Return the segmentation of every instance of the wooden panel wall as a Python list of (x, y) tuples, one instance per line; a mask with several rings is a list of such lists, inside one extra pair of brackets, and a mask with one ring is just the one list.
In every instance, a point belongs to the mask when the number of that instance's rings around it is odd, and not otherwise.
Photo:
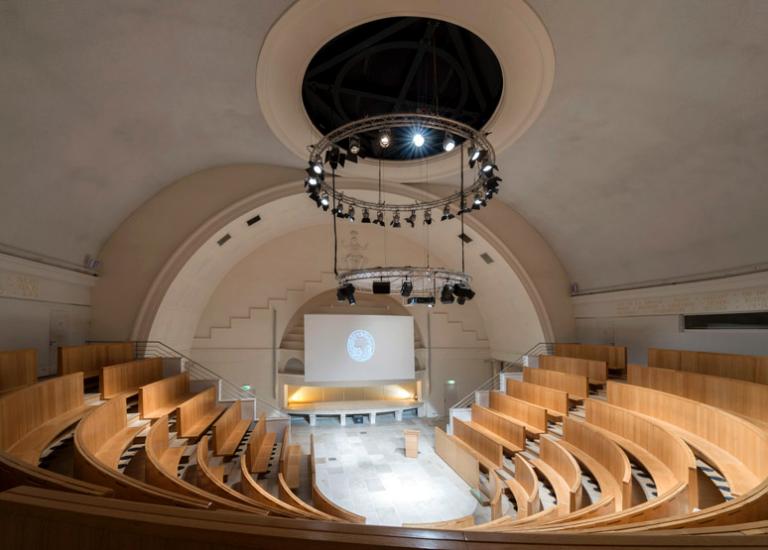
[(586, 403), (586, 420), (591, 423), (614, 433), (637, 444), (656, 457), (668, 467), (678, 481), (682, 483), (687, 483), (692, 487), (696, 486), (696, 473), (695, 458), (691, 450), (681, 439), (651, 420), (633, 413), (632, 411), (599, 400), (589, 399)]
[(529, 402), (545, 408), (549, 411), (561, 414), (567, 414), (569, 408), (567, 392), (535, 384), (509, 379), (506, 380), (506, 392), (509, 396)]
[(610, 370), (625, 370), (627, 363), (627, 348), (624, 346), (619, 346), (588, 344), (578, 344), (556, 343), (554, 351), (555, 355), (560, 356), (594, 360), (606, 362)]
[(512, 417), (539, 430), (543, 431), (547, 431), (547, 422), (546, 409), (512, 397), (494, 390), (490, 392), (489, 402), (490, 408)]
[[(212, 446), (214, 450), (214, 454), (220, 454), (229, 436), (242, 419), (242, 405), (240, 400), (233, 403), (218, 419), (212, 427)], [(251, 440), (258, 438), (261, 433), (261, 439), (266, 431), (266, 422), (262, 422), (261, 419), (257, 423), (251, 435)], [(250, 459), (256, 458), (248, 456)]]
[(621, 488), (622, 496), (622, 507), (630, 506), (632, 488), (631, 467), (627, 456), (617, 444), (599, 431), (591, 427), (588, 423), (575, 420), (571, 418), (565, 418), (563, 427), (565, 440), (593, 458), (607, 470)]
[(21, 349), (23, 350), (0, 351), (0, 393), (33, 384), (37, 381), (37, 355), (35, 349)]
[(768, 423), (768, 385), (736, 379), (661, 368), (647, 367), (640, 365), (628, 365), (628, 383), (674, 394), (748, 417)]
[(539, 364), (539, 368), (549, 370), (582, 376), (586, 376), (591, 383), (604, 383), (607, 379), (607, 362), (568, 357), (550, 356), (541, 356), (538, 358)]
[(502, 456), (503, 451), (502, 446), (485, 435), (480, 433), (464, 422), (454, 417), (453, 420), (453, 435), (465, 443), (479, 454), (487, 459), (497, 467), (501, 467), (503, 463)]
[(116, 343), (102, 343), (63, 347), (58, 347), (58, 374), (61, 375), (76, 372), (83, 372), (86, 378), (99, 375), (101, 367), (128, 362), (135, 359), (135, 347), (133, 342), (118, 342)]
[(479, 463), (478, 459), (463, 447), (450, 438), (444, 431), (435, 426), (435, 451), (470, 487), (477, 488), (479, 485)]
[(173, 405), (179, 397), (189, 393), (189, 374), (185, 372), (180, 374), (166, 378), (157, 381), (143, 386), (139, 388), (139, 411), (142, 418), (152, 414), (159, 409)]
[(523, 378), (524, 382), (530, 383), (555, 389), (566, 392), (571, 399), (586, 399), (589, 394), (588, 378), (584, 376), (569, 374), (544, 369), (532, 368), (523, 368)]
[(159, 380), (163, 377), (163, 366), (161, 358), (148, 358), (102, 367), (100, 382), (102, 399), (106, 400), (122, 392), (135, 392), (140, 387)]
[(729, 453), (739, 460), (760, 479), (768, 477), (768, 433), (748, 421), (720, 409), (675, 395), (643, 387), (611, 382), (608, 385), (608, 402), (617, 406), (651, 416), (670, 423), (707, 440)]
[(764, 384), (768, 384), (768, 357), (695, 351), (648, 348), (648, 366), (664, 368), (737, 379)]
[(509, 442), (521, 449), (525, 449), (525, 429), (522, 425), (510, 421), (502, 417), (490, 410), (473, 403), (471, 410), (471, 415), (472, 421), (477, 423)]
[(0, 397), (0, 450), (5, 450), (24, 436), (44, 423), (73, 409), (84, 406), (83, 379), (82, 372), (69, 375), (49, 379), (6, 394)]
[(190, 432), (195, 424), (213, 411), (217, 405), (217, 388), (214, 386), (210, 386), (178, 406), (176, 418), (179, 437), (189, 437), (188, 432)]

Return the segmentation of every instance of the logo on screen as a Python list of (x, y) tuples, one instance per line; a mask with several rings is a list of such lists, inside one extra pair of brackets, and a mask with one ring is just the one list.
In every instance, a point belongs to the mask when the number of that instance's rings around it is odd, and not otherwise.
[(347, 340), (347, 352), (350, 358), (357, 362), (366, 362), (373, 356), (375, 349), (375, 342), (373, 337), (368, 331), (362, 330), (354, 330), (349, 336)]

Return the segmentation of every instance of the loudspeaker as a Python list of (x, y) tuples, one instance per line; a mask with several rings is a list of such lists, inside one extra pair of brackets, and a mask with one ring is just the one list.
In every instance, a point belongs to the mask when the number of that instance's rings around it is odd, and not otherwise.
[(372, 285), (373, 294), (390, 294), (390, 281), (374, 281)]

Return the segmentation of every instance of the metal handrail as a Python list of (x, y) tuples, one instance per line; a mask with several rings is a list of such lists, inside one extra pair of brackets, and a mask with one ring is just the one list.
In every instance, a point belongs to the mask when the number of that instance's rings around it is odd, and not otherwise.
[(462, 408), (469, 408), (475, 401), (476, 392), (489, 391), (493, 388), (498, 386), (501, 375), (510, 372), (513, 367), (523, 366), (523, 358), (527, 356), (549, 355), (554, 352), (554, 342), (539, 342), (521, 355), (513, 361), (504, 363), (501, 370), (495, 375), (484, 382), (474, 390), (451, 407), (451, 409)]

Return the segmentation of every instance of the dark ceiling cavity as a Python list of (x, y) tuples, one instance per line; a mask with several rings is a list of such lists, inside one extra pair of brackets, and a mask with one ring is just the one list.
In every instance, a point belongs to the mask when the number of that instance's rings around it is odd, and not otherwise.
[[(313, 57), (304, 76), (302, 91), (304, 105), (309, 117), (318, 130), (324, 134), (348, 122), (366, 117), (391, 113), (414, 112), (437, 114), (463, 122), (480, 130), (495, 112), (502, 94), (503, 77), (500, 65), (492, 50), (475, 34), (457, 25), (433, 19), (416, 17), (397, 17), (378, 20), (353, 28), (332, 39)], [(408, 129), (394, 129), (392, 146), (382, 149), (375, 134), (359, 136), (365, 156), (390, 160), (406, 160), (426, 157), (443, 152), (442, 143), (444, 136), (430, 135), (427, 131), (425, 147), (412, 148)]]

